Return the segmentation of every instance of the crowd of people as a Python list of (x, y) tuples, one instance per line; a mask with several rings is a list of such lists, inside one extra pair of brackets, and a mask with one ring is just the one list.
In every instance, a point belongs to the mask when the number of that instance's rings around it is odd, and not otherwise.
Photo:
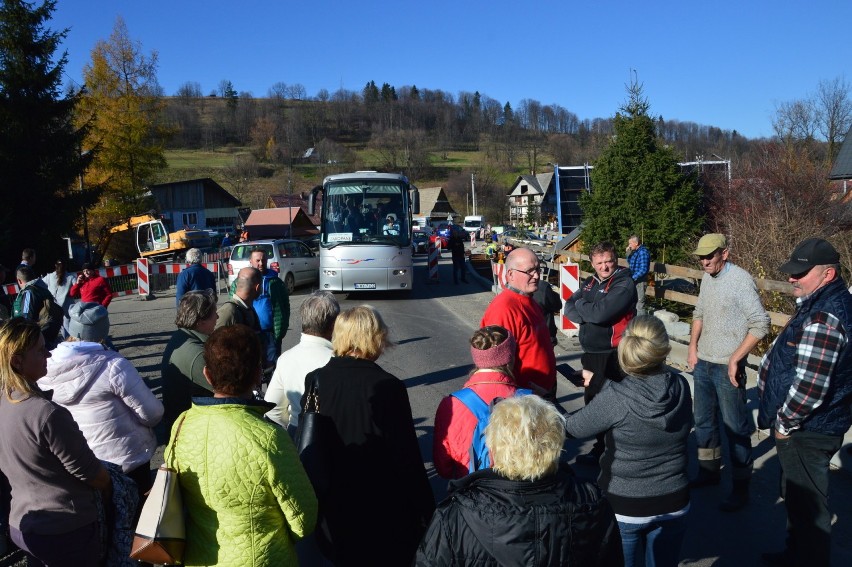
[[(749, 274), (732, 263), (724, 234), (702, 236), (694, 252), (704, 272), (694, 315), (687, 364), (693, 368), (694, 389), (665, 363), (671, 348), (665, 326), (639, 303), (650, 259), (638, 236), (629, 239), (630, 266), (619, 268), (614, 245), (602, 242), (590, 249), (593, 272), (565, 304), (564, 314), (578, 324), (585, 407), (567, 416), (556, 398), (556, 356), (545, 311), (534, 298), (542, 283), (538, 257), (526, 248), (511, 250), (505, 257), (505, 289), (491, 301), (469, 343), (473, 369), (463, 387), (442, 399), (436, 409), (431, 454), (437, 474), (449, 482), (446, 500), (435, 502), (404, 382), (381, 367), (379, 360), (391, 344), (389, 326), (370, 304), (343, 310), (331, 293), (316, 290), (301, 303), (299, 344), (281, 353), (281, 343), (289, 324), (289, 299), (260, 249), (237, 275), (230, 299), (219, 307), (215, 282), (197, 269), (181, 273), (174, 331), (162, 356), (162, 401), (153, 394), (133, 365), (109, 345), (108, 287), (90, 266), (76, 278), (58, 261), (49, 277), (35, 278), (35, 253), (28, 249), (15, 272), (21, 291), (0, 325), (0, 479), (0, 533), (25, 552), (31, 565), (100, 566), (122, 544), (111, 525), (135, 521), (152, 481), (151, 461), (157, 445), (154, 427), (167, 431), (165, 459), (177, 472), (186, 511), (185, 565), (677, 565), (691, 510), (690, 491), (721, 483), (721, 432), (728, 438), (732, 490), (718, 508), (732, 514), (747, 506), (753, 462), (750, 418), (745, 407), (745, 359), (770, 326)], [(766, 565), (830, 565), (831, 515), (828, 508), (828, 462), (852, 423), (852, 366), (848, 346), (852, 298), (840, 274), (840, 256), (828, 241), (814, 238), (800, 243), (780, 270), (788, 274), (799, 307), (759, 365), (759, 426), (772, 430), (782, 472), (781, 492), (787, 511), (787, 548), (762, 555)], [(575, 466), (599, 468), (597, 483), (580, 479), (563, 457), (566, 438), (595, 439), (591, 452), (577, 456)], [(688, 437), (695, 430), (698, 476), (688, 478)], [(298, 453), (309, 436), (321, 458)]]

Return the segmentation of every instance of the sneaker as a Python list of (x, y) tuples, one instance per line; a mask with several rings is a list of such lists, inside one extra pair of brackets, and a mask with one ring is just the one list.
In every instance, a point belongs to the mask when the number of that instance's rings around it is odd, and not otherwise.
[(578, 455), (575, 460), (576, 464), (584, 466), (595, 467), (599, 466), (599, 461), (600, 455), (594, 452), (588, 452), (590, 453)]

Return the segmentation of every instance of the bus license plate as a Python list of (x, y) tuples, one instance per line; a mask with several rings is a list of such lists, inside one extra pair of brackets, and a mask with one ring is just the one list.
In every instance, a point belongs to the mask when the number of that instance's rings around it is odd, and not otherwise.
[(355, 283), (354, 286), (355, 289), (376, 289), (376, 283)]

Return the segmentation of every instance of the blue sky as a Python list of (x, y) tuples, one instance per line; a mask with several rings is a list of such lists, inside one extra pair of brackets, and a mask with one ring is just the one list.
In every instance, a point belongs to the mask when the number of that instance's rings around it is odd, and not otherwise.
[(145, 53), (159, 53), (158, 80), (168, 95), (187, 81), (199, 82), (205, 94), (215, 89), (222, 79), (229, 79), (237, 89), (263, 98), (274, 82), (301, 83), (311, 97), (321, 89), (360, 91), (368, 81), (443, 90), (452, 93), (477, 91), (514, 107), (524, 98), (565, 107), (581, 119), (612, 116), (626, 97), (625, 86), (635, 68), (654, 115), (734, 130), (752, 138), (772, 135), (771, 121), (777, 104), (813, 94), (820, 81), (842, 77), (852, 85), (852, 46), (846, 29), (852, 18), (852, 2), (841, 0), (720, 0), (716, 2), (626, 1), (576, 1), (383, 0), (241, 0), (58, 0), (51, 28), (71, 28), (63, 47), (68, 51), (67, 80), (82, 82), (82, 71), (96, 42), (108, 38), (118, 16), (123, 17), (132, 38), (140, 42)]

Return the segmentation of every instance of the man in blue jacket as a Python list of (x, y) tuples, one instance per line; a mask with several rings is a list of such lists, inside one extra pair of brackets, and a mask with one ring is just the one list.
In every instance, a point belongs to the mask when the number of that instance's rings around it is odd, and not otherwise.
[(274, 368), (278, 358), (281, 354), (281, 343), (288, 329), (290, 313), (289, 296), (286, 285), (282, 282), (277, 271), (268, 268), (265, 250), (254, 250), (250, 257), (250, 265), (261, 272), (262, 278), (260, 296), (254, 300), (253, 306), (258, 317), (261, 329), (260, 334), (266, 354), (266, 362), (265, 369)]
[(781, 552), (763, 554), (764, 561), (771, 565), (830, 566), (830, 550), (831, 514), (828, 508), (829, 461), (842, 445), (844, 435), (852, 423), (852, 351), (849, 347), (849, 333), (852, 328), (852, 298), (840, 273), (840, 255), (830, 243), (820, 238), (808, 238), (798, 245), (787, 262), (778, 269), (789, 275), (798, 308), (762, 360), (758, 377), (759, 405), (758, 426), (772, 430), (782, 473), (782, 495), (787, 513), (787, 548)]
[(188, 291), (211, 289), (218, 295), (216, 276), (201, 264), (201, 251), (196, 248), (192, 248), (187, 251), (186, 260), (190, 265), (178, 275), (176, 283), (176, 304), (179, 306), (182, 296)]

